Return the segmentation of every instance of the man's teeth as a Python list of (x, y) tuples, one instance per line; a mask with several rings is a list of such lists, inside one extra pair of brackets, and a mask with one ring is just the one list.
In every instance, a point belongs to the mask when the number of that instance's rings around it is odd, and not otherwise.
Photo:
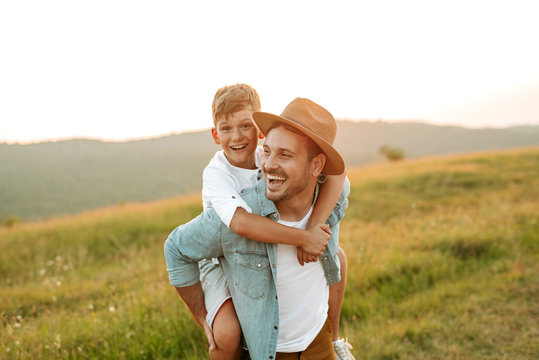
[(230, 146), (232, 149), (237, 150), (245, 148), (247, 145), (239, 145), (235, 146)]
[(274, 180), (281, 181), (285, 181), (286, 179), (282, 177), (273, 175), (270, 175), (268, 176), (269, 180), (276, 181)]

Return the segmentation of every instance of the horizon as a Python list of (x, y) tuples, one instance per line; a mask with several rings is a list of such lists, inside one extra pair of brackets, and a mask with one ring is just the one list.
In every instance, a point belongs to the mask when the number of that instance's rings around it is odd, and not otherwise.
[[(539, 29), (535, 16), (539, 7), (534, 1), (518, 0), (495, 2), (457, 0), (448, 4), (417, 0), (404, 3), (394, 0), (371, 3), (341, 1), (328, 6), (325, 2), (300, 0), (292, 3), (280, 0), (267, 4), (236, 0), (224, 4), (219, 1), (183, 4), (171, 1), (155, 4), (97, 0), (91, 3), (74, 3), (67, 0), (54, 0), (45, 3), (35, 0), (0, 4), (0, 42), (5, 54), (0, 60), (0, 143), (32, 143), (77, 138), (94, 138), (116, 141), (155, 137), (212, 128), (211, 101), (216, 90), (226, 84), (247, 83), (260, 93), (263, 111), (278, 114), (295, 96), (307, 97), (323, 106), (339, 119), (381, 119), (391, 122), (413, 119), (426, 123), (473, 128), (497, 128), (539, 125), (539, 48), (532, 46)], [(289, 26), (275, 26), (275, 18)]]
[[(135, 141), (142, 141), (158, 139), (170, 136), (176, 136), (180, 135), (210, 131), (212, 127), (197, 129), (190, 129), (181, 131), (145, 136), (129, 138), (119, 138), (121, 139), (86, 136), (76, 136), (60, 138), (44, 139), (21, 141), (10, 141), (0, 140), (0, 145), (31, 145), (45, 143), (52, 143), (77, 140), (83, 140), (114, 143), (123, 143)], [(370, 123), (372, 124), (381, 123), (392, 125), (401, 124), (418, 124), (439, 127), (458, 127), (469, 130), (501, 130), (513, 128), (539, 128), (539, 124), (520, 124), (493, 126), (481, 126), (473, 127), (457, 124), (445, 124), (426, 121), (409, 119), (398, 120), (376, 119), (364, 119), (356, 120), (345, 118), (336, 118), (337, 122)]]

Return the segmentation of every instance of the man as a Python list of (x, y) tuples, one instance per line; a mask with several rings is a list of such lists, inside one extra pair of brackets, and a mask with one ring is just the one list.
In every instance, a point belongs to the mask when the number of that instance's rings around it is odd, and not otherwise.
[[(238, 235), (223, 225), (211, 206), (194, 220), (175, 229), (165, 243), (165, 254), (171, 283), (189, 308), (195, 319), (205, 329), (207, 336), (211, 336), (205, 317), (204, 297), (199, 279), (198, 261), (205, 258), (219, 257), (225, 274), (250, 355), (253, 360), (298, 358), (309, 359), (334, 359), (331, 326), (327, 319), (329, 286), (340, 280), (337, 256), (338, 243), (332, 240), (319, 261), (301, 266), (297, 263), (295, 246), (255, 242)], [(336, 121), (327, 110), (307, 99), (297, 98), (288, 105), (280, 116), (259, 112), (252, 114), (255, 122), (266, 138), (261, 166), (265, 177), (254, 187), (243, 191), (242, 197), (256, 213), (291, 226), (301, 227), (306, 225), (318, 192), (317, 180), (320, 174), (341, 174), (344, 170), (344, 160), (332, 146), (336, 133)], [(336, 225), (344, 215), (349, 187), (348, 183), (328, 222), (332, 232), (338, 231)]]

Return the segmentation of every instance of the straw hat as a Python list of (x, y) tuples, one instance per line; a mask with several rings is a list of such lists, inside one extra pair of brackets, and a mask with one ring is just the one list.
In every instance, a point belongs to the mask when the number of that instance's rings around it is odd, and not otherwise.
[(333, 146), (337, 130), (337, 125), (333, 116), (324, 108), (308, 99), (298, 97), (291, 102), (283, 111), (280, 116), (263, 112), (253, 112), (253, 118), (260, 131), (266, 136), (269, 129), (273, 127), (275, 123), (282, 123), (292, 127), (300, 131), (315, 142), (321, 149), (326, 156), (327, 160), (322, 173), (326, 175), (338, 175), (344, 172), (345, 166), (343, 158)]

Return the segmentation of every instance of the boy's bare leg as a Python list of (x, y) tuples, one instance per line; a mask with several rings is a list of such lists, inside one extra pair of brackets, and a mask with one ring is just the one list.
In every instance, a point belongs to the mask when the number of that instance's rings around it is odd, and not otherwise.
[(333, 336), (332, 341), (335, 341), (339, 339), (339, 331), (340, 315), (344, 297), (346, 285), (347, 263), (346, 256), (343, 250), (339, 247), (338, 256), (340, 263), (340, 267), (341, 281), (337, 283), (330, 286), (329, 291), (329, 305), (328, 316), (332, 326), (333, 332)]
[(240, 359), (241, 351), (241, 328), (231, 299), (227, 299), (216, 314), (213, 324), (213, 331), (215, 342), (217, 346), (215, 350), (209, 352), (210, 360), (223, 360)]

